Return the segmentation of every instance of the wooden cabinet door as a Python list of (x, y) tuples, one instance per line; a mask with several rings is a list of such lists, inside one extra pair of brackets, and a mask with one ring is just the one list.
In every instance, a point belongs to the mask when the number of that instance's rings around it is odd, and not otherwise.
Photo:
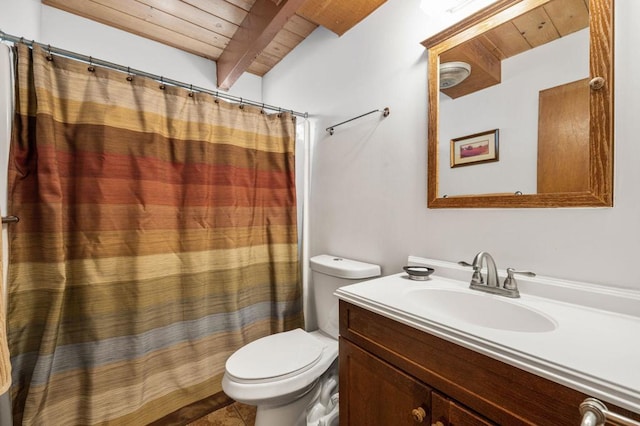
[(344, 339), (340, 339), (340, 352), (339, 356), (340, 368), (340, 424), (352, 426), (401, 426), (430, 425), (430, 398), (431, 390), (427, 386)]
[(590, 176), (589, 163), (590, 129), (589, 125), (590, 115), (589, 109), (590, 95), (589, 79), (584, 79), (575, 82), (541, 91), (539, 97), (537, 193), (573, 192), (588, 191)]
[(434, 426), (491, 426), (496, 425), (478, 414), (450, 399), (436, 392), (432, 392), (432, 411), (431, 424)]

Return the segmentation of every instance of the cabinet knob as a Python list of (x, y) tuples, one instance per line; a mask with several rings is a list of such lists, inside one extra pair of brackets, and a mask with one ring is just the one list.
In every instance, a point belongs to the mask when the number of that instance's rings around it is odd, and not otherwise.
[(421, 407), (417, 407), (419, 408), (414, 408), (412, 411), (412, 416), (415, 422), (418, 423), (422, 423), (425, 419), (427, 414), (425, 410)]
[(605, 85), (605, 79), (601, 77), (596, 77), (589, 81), (590, 88), (594, 90), (598, 90), (602, 89)]

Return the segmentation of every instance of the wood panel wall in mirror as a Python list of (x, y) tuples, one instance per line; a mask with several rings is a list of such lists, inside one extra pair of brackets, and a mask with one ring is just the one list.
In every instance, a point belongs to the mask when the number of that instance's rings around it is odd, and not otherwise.
[(613, 206), (613, 0), (500, 0), (422, 43), (428, 50), (428, 208), (602, 207)]

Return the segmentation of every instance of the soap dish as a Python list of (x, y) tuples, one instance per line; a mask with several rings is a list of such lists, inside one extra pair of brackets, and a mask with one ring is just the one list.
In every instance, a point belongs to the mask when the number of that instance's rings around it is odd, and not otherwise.
[(429, 279), (429, 277), (434, 271), (434, 269), (429, 267), (423, 266), (404, 266), (403, 268), (408, 274), (410, 279), (417, 280), (425, 280)]

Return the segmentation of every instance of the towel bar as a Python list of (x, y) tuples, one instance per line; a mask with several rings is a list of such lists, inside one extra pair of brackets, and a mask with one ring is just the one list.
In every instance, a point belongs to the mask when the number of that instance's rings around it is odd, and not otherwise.
[(581, 426), (597, 426), (604, 425), (607, 421), (615, 425), (628, 426), (640, 426), (640, 422), (628, 418), (619, 414), (609, 411), (603, 403), (597, 399), (593, 398), (586, 398), (580, 405), (580, 412), (582, 416)]

